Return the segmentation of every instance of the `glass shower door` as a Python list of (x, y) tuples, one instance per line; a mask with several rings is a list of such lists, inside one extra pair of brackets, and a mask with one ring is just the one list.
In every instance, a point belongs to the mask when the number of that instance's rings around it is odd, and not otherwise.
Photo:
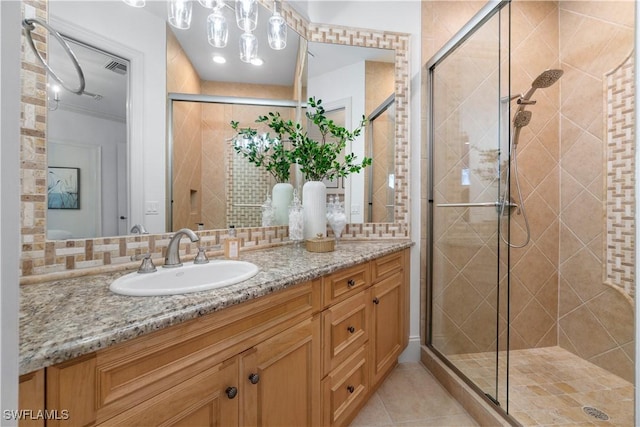
[[(502, 92), (508, 93), (508, 85), (500, 84), (508, 79), (508, 73), (501, 73), (501, 60), (505, 57), (501, 43), (501, 15), (497, 13), (487, 20), (441, 59), (429, 67), (431, 169), (430, 196), (430, 291), (429, 345), (496, 403), (505, 396), (499, 382), (507, 379), (501, 351), (507, 349), (506, 299), (507, 267), (499, 261), (506, 252), (499, 234), (500, 225), (501, 175), (507, 159), (501, 157), (501, 145), (503, 111), (508, 102), (501, 102)], [(502, 149), (503, 156), (508, 156), (508, 150)]]

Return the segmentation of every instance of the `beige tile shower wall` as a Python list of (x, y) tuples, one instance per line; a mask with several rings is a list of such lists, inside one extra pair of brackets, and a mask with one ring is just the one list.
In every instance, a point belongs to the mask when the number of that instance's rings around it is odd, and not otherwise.
[[(512, 248), (510, 252), (511, 271), (510, 286), (511, 295), (510, 306), (511, 313), (510, 349), (519, 349), (557, 345), (558, 271), (560, 195), (559, 190), (560, 137), (559, 128), (560, 84), (556, 83), (549, 88), (537, 90), (534, 96), (537, 103), (527, 109), (533, 113), (530, 124), (522, 129), (517, 147), (518, 173), (531, 234), (530, 242), (522, 249)], [(511, 4), (511, 94), (524, 93), (529, 89), (534, 79), (545, 70), (559, 67), (558, 14), (557, 2), (547, 1), (515, 1)], [(511, 242), (518, 245), (526, 239), (524, 217), (516, 212), (511, 217)], [(511, 194), (514, 198), (516, 192), (512, 189)]]
[[(486, 4), (484, 1), (459, 1), (455, 2), (445, 1), (422, 1), (421, 14), (422, 29), (421, 52), (423, 65), (454, 36), (456, 32)], [(421, 227), (420, 245), (421, 269), (420, 276), (421, 296), (421, 334), (422, 342), (426, 342), (426, 323), (427, 309), (426, 305), (427, 285), (428, 246), (427, 237), (427, 227)], [(429, 159), (427, 149), (422, 149), (421, 154), (420, 166), (421, 172), (421, 223), (426, 225), (427, 221), (429, 176)], [(422, 125), (423, 132), (426, 136), (426, 110), (423, 109)]]
[[(634, 3), (625, 1), (615, 2), (584, 1), (580, 2), (560, 2), (560, 58), (565, 74), (561, 82), (562, 134), (561, 188), (559, 342), (562, 347), (628, 380), (633, 382), (634, 358), (634, 316), (632, 300), (624, 292), (624, 284), (607, 285), (605, 248), (607, 223), (605, 219), (607, 160), (606, 98), (606, 75), (623, 64), (634, 48)], [(622, 197), (623, 202), (633, 201), (631, 197)], [(618, 174), (625, 169), (614, 168)]]
[[(373, 190), (371, 195), (369, 191), (370, 181), (369, 171), (365, 170), (365, 205), (372, 203), (372, 213), (371, 222), (392, 222), (392, 214), (386, 206), (393, 204), (393, 197), (389, 198), (388, 181), (389, 170), (393, 170), (394, 155), (393, 150), (393, 138), (394, 134), (392, 118), (388, 112), (375, 119), (372, 152), (368, 154), (373, 160), (372, 166), (373, 174)], [(394, 64), (370, 61), (365, 61), (365, 109), (367, 116), (382, 104), (387, 98), (393, 94), (394, 86)], [(365, 132), (365, 140), (369, 145), (371, 127), (367, 126)]]
[[(197, 229), (197, 224), (202, 222), (202, 152), (202, 108), (199, 103), (183, 102), (173, 102), (173, 169), (172, 184), (173, 188), (172, 219), (172, 229), (177, 230), (183, 228)], [(189, 93), (194, 94), (201, 93), (200, 77), (167, 24), (167, 92)]]
[(225, 127), (229, 133), (229, 115), (226, 111), (230, 107), (220, 104), (202, 104), (202, 212), (202, 220), (205, 229), (227, 229), (227, 189), (228, 185), (227, 168), (220, 167), (221, 159), (227, 159), (227, 149)]

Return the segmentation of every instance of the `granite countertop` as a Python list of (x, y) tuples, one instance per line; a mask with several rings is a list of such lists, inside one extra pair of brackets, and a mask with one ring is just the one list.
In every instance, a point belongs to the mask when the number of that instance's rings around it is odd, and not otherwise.
[(240, 260), (252, 262), (260, 267), (260, 273), (247, 281), (216, 290), (169, 296), (135, 297), (118, 295), (109, 290), (109, 284), (116, 278), (129, 272), (121, 272), (74, 278), (21, 286), (19, 367), (21, 375), (86, 354), (93, 352), (147, 333), (213, 312), (332, 272), (410, 247), (412, 243), (408, 240), (368, 241), (341, 241), (334, 252), (324, 253), (310, 253), (300, 246), (288, 245), (260, 250), (242, 252)]

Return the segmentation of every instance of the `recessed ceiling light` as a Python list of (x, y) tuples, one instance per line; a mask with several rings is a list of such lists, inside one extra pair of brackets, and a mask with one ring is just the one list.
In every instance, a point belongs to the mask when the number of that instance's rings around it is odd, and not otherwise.
[(213, 58), (213, 60), (215, 63), (222, 64), (226, 63), (226, 58), (220, 55), (214, 55)]
[(259, 58), (255, 58), (251, 60), (251, 64), (256, 66), (260, 66), (264, 64), (264, 63), (263, 59)]

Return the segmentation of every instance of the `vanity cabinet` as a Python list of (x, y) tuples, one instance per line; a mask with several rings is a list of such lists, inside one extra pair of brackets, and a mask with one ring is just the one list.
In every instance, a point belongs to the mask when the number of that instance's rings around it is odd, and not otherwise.
[(386, 374), (390, 371), (408, 341), (407, 310), (408, 249), (329, 274), (326, 276), (276, 292), (67, 361), (21, 377), (20, 404), (22, 409), (40, 405), (51, 411), (68, 413), (68, 417), (48, 420), (37, 425), (91, 426), (95, 425), (240, 426), (295, 426), (346, 425), (351, 421)]
[(378, 258), (365, 265), (360, 265), (334, 273), (323, 279), (324, 308), (323, 313), (323, 371), (322, 390), (323, 425), (330, 426), (348, 425), (397, 362), (397, 358), (408, 343), (408, 275), (409, 251), (405, 250)]

